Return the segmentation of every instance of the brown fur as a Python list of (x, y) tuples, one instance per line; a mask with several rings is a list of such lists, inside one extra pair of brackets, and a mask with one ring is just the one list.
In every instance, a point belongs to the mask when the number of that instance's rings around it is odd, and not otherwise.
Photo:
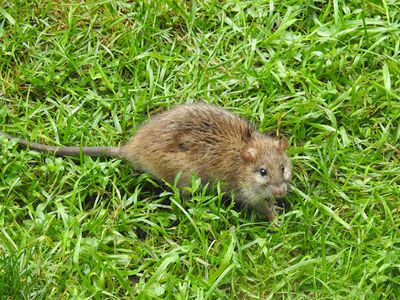
[[(150, 173), (160, 179), (172, 182), (178, 173), (183, 172), (179, 184), (183, 186), (189, 184), (192, 175), (197, 175), (205, 182), (211, 182), (222, 181), (224, 190), (228, 192), (235, 192), (238, 200), (264, 214), (271, 221), (277, 216), (274, 207), (274, 195), (283, 196), (287, 190), (287, 186), (291, 176), (291, 164), (284, 152), (289, 145), (286, 139), (278, 140), (257, 132), (248, 122), (218, 107), (205, 104), (182, 105), (158, 115), (142, 126), (137, 133), (127, 145), (121, 147), (120, 155), (131, 162), (134, 166)], [(260, 168), (265, 168), (269, 174), (263, 178), (260, 174)]]
[[(281, 197), (286, 193), (291, 175), (291, 162), (285, 154), (288, 143), (287, 139), (278, 139), (259, 133), (246, 121), (218, 107), (205, 104), (190, 104), (180, 106), (162, 113), (154, 117), (140, 128), (129, 143), (121, 147), (61, 147), (32, 143), (21, 139), (17, 139), (20, 145), (44, 152), (52, 152), (58, 155), (79, 155), (84, 154), (92, 156), (113, 156), (127, 159), (136, 168), (150, 173), (157, 178), (172, 182), (180, 171), (182, 176), (178, 184), (182, 187), (190, 183), (192, 175), (200, 176), (203, 183), (221, 181), (224, 191), (229, 193), (234, 192), (238, 201), (258, 211), (271, 221), (277, 216), (274, 206), (274, 197)], [(10, 139), (16, 139), (11, 136), (0, 132), (0, 134)], [(267, 170), (263, 177), (260, 172), (261, 168)]]

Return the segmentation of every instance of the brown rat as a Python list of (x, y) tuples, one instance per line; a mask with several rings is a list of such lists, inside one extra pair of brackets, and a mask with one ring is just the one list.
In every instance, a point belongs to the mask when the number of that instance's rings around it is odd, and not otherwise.
[[(291, 176), (291, 163), (285, 152), (288, 146), (288, 142), (286, 138), (279, 139), (273, 138), (259, 132), (247, 121), (221, 108), (206, 104), (186, 104), (161, 113), (140, 127), (129, 143), (120, 147), (66, 147), (48, 146), (17, 139), (20, 144), (33, 150), (71, 156), (83, 154), (91, 156), (113, 156), (125, 159), (132, 163), (135, 168), (148, 172), (157, 178), (172, 182), (178, 173), (182, 173), (178, 186), (182, 187), (190, 183), (192, 175), (197, 175), (205, 182), (215, 183), (221, 180), (223, 189), (227, 193), (234, 192), (237, 200), (241, 203), (253, 208), (271, 221), (277, 216), (274, 198), (281, 197), (286, 193)], [(0, 132), (2, 135), (14, 140), (14, 137)]]

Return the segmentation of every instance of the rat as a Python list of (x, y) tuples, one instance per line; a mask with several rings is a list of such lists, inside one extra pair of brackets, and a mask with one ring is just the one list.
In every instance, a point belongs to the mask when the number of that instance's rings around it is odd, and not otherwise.
[(143, 124), (128, 143), (119, 147), (66, 147), (50, 146), (31, 142), (0, 132), (9, 139), (16, 139), (20, 145), (37, 151), (48, 152), (63, 156), (75, 156), (79, 155), (119, 157), (128, 161), (137, 169), (149, 173), (159, 180), (173, 182), (178, 173), (182, 173), (177, 187), (183, 187), (189, 185), (193, 175), (200, 177), (203, 182), (216, 183), (221, 182), (223, 191), (229, 194), (234, 193), (236, 202), (255, 210), (264, 218), (273, 221), (277, 216), (275, 205), (276, 198), (281, 198), (286, 194), (291, 177), (292, 169), (291, 161), (285, 153), (288, 146), (288, 140), (284, 137), (279, 138), (270, 136), (257, 131), (249, 121), (217, 106), (203, 103), (183, 104), (154, 116), (147, 122)]

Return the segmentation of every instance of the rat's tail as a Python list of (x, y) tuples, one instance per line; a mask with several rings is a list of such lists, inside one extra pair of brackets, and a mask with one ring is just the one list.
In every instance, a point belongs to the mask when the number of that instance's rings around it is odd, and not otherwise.
[(78, 156), (82, 154), (94, 157), (102, 156), (115, 157), (119, 157), (120, 147), (88, 147), (66, 146), (51, 146), (32, 142), (12, 136), (2, 132), (0, 132), (0, 136), (4, 136), (11, 140), (17, 140), (20, 146), (41, 152), (50, 152), (60, 156)]

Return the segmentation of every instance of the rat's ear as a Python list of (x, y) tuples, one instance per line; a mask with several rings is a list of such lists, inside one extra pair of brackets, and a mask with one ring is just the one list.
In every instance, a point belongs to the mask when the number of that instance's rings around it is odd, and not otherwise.
[(256, 154), (256, 150), (253, 148), (247, 148), (249, 149), (244, 149), (240, 151), (240, 157), (246, 162), (252, 162), (255, 158)]
[(281, 137), (278, 141), (278, 150), (279, 152), (283, 152), (288, 148), (289, 144), (288, 139), (285, 137)]

